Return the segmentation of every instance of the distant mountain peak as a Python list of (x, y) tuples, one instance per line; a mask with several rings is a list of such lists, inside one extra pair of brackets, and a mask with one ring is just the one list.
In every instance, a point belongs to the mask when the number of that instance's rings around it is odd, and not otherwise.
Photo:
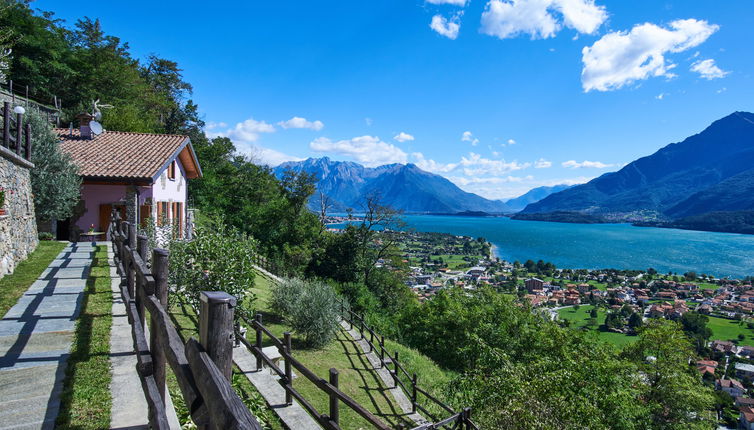
[[(379, 192), (385, 204), (408, 213), (454, 213), (468, 211), (477, 211), (491, 213), (502, 213), (511, 211), (503, 202), (487, 199), (460, 189), (446, 178), (423, 170), (413, 163), (403, 164), (390, 164), (369, 168), (354, 162), (334, 161), (326, 157), (308, 159), (303, 161), (283, 163), (273, 170), (277, 176), (281, 176), (285, 170), (305, 171), (316, 176), (319, 180), (317, 188), (326, 195), (334, 204), (333, 211), (340, 211), (350, 208), (359, 208), (366, 195), (375, 192)], [(315, 209), (319, 204), (317, 192), (309, 203)]]

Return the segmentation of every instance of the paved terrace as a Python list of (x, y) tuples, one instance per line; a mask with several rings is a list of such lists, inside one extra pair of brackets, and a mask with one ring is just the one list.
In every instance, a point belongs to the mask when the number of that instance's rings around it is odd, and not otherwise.
[(95, 249), (94, 244), (79, 243), (68, 245), (0, 321), (0, 429), (52, 429), (59, 410), (63, 379), (86, 284)]

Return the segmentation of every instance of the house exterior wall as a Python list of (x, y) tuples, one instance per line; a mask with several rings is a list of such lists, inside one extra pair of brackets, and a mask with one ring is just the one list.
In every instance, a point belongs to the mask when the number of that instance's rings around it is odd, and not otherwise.
[(23, 159), (5, 148), (0, 147), (0, 186), (6, 191), (4, 208), (7, 213), (0, 216), (0, 278), (14, 271), (18, 263), (24, 260), (38, 246), (38, 235), (35, 217), (35, 211), (31, 186), (30, 169), (34, 168), (33, 164)]
[(99, 184), (83, 183), (81, 193), (81, 198), (83, 202), (83, 211), (75, 222), (77, 229), (84, 232), (88, 231), (93, 224), (96, 231), (105, 231), (108, 225), (100, 225), (100, 206), (105, 204), (110, 205), (125, 205), (127, 197), (138, 191), (139, 205), (144, 205), (151, 196), (152, 191), (151, 187), (110, 184)]
[[(106, 231), (107, 225), (100, 225), (100, 205), (126, 205), (126, 216), (129, 221), (136, 222), (146, 217), (157, 219), (158, 212), (157, 207), (160, 202), (167, 202), (168, 211), (167, 216), (169, 220), (175, 219), (176, 215), (180, 216), (181, 222), (185, 227), (187, 194), (187, 180), (185, 171), (179, 160), (176, 158), (176, 176), (174, 180), (168, 179), (167, 169), (165, 168), (153, 185), (149, 186), (139, 186), (119, 184), (83, 183), (81, 197), (83, 204), (83, 208), (75, 222), (76, 229), (80, 232), (87, 232), (93, 224), (96, 231)], [(180, 202), (182, 209), (181, 214), (173, 214), (173, 202)], [(135, 214), (133, 202), (138, 200), (139, 214)], [(147, 215), (142, 212), (148, 210)]]

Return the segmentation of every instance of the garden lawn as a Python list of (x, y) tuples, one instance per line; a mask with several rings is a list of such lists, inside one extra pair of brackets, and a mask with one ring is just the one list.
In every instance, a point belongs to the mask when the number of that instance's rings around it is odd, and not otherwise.
[(110, 386), (111, 378), (109, 357), (110, 349), (109, 343), (112, 318), (111, 310), (112, 303), (110, 269), (105, 246), (98, 246), (94, 257), (81, 306), (81, 312), (77, 320), (74, 342), (68, 361), (61, 400), (61, 405), (56, 424), (56, 429), (98, 429), (109, 428), (110, 423), (111, 401)]
[[(749, 329), (746, 325), (745, 321), (741, 326), (738, 321), (712, 316), (708, 316), (709, 320), (707, 325), (712, 331), (711, 340), (726, 340), (735, 341), (740, 345), (754, 346), (754, 330)], [(742, 341), (738, 341), (739, 334), (743, 334), (746, 338)]]
[[(320, 350), (313, 350), (302, 347), (299, 339), (293, 334), (293, 353), (295, 358), (317, 375), (326, 379), (330, 368), (339, 370), (339, 389), (378, 416), (392, 427), (397, 427), (401, 422), (413, 428), (413, 423), (404, 416), (402, 411), (384, 385), (359, 347), (345, 331), (339, 330), (336, 340)], [(443, 387), (453, 375), (445, 372), (429, 359), (416, 351), (393, 342), (385, 340), (389, 352), (399, 351), (400, 360), (408, 372), (419, 375), (419, 385), (439, 397)], [(258, 274), (253, 291), (257, 296), (257, 310), (263, 314), (263, 324), (280, 339), (289, 328), (276, 316), (270, 313), (268, 305), (271, 294), (271, 282), (266, 278)], [(307, 379), (301, 377), (294, 379), (294, 388), (313, 404), (318, 411), (327, 414), (329, 402), (328, 397)], [(341, 428), (372, 428), (367, 422), (349, 408), (342, 405), (340, 411)], [(272, 345), (265, 335), (265, 346)], [(253, 338), (251, 329), (248, 337)], [(420, 399), (423, 405), (428, 404)]]
[[(597, 324), (590, 329), (597, 333), (598, 337), (602, 340), (618, 347), (622, 347), (639, 339), (638, 337), (612, 332), (599, 330), (604, 324), (606, 315), (606, 311), (602, 308), (598, 308)], [(578, 329), (586, 327), (590, 317), (590, 313), (594, 306), (590, 305), (580, 305), (578, 310), (572, 307), (563, 308), (558, 311), (558, 315), (562, 319), (571, 321), (571, 328)]]
[(0, 315), (4, 316), (7, 312), (18, 300), (21, 296), (41, 274), (65, 247), (67, 243), (54, 241), (41, 241), (34, 252), (32, 252), (27, 259), (20, 263), (16, 268), (13, 274), (7, 275), (0, 280)]

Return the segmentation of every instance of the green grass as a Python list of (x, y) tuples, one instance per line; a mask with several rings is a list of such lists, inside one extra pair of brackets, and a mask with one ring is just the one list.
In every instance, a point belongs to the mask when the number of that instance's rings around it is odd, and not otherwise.
[[(711, 340), (724, 340), (737, 341), (739, 345), (754, 346), (754, 330), (749, 329), (744, 321), (741, 326), (738, 321), (717, 317), (709, 316), (708, 326), (712, 331)], [(738, 341), (738, 334), (743, 334), (746, 338), (742, 341)]]
[(41, 274), (55, 258), (66, 246), (66, 242), (46, 241), (41, 241), (34, 252), (32, 252), (27, 259), (20, 263), (16, 268), (13, 274), (7, 275), (0, 280), (0, 315), (5, 315), (10, 308), (16, 303), (21, 296)]
[[(301, 342), (293, 335), (293, 355), (306, 367), (322, 378), (327, 378), (330, 367), (339, 370), (339, 388), (345, 393), (393, 427), (402, 422), (412, 428), (412, 423), (406, 418), (381, 380), (359, 347), (348, 334), (341, 330), (338, 334), (336, 340), (320, 350), (314, 350), (301, 347)], [(402, 364), (408, 372), (419, 375), (419, 385), (440, 398), (443, 387), (453, 375), (442, 370), (430, 360), (416, 351), (386, 339), (386, 346), (391, 353), (397, 350)], [(276, 336), (282, 338), (284, 332), (290, 329), (275, 315), (270, 313), (268, 305), (271, 292), (271, 282), (261, 275), (256, 278), (253, 292), (257, 294), (257, 309), (264, 315), (263, 323)], [(313, 404), (316, 409), (322, 413), (328, 413), (328, 397), (308, 380), (300, 377), (294, 380), (294, 388)], [(341, 427), (346, 428), (372, 428), (367, 422), (349, 408), (342, 405), (340, 411)], [(266, 338), (265, 346), (272, 344)], [(248, 337), (253, 338), (253, 333), (249, 333)]]
[(87, 282), (79, 316), (77, 322), (73, 346), (68, 361), (61, 400), (61, 408), (57, 419), (56, 428), (65, 429), (96, 429), (109, 428), (111, 405), (110, 385), (111, 379), (109, 356), (109, 346), (112, 317), (111, 311), (112, 303), (111, 282), (106, 250), (105, 246), (98, 246)]
[[(606, 313), (605, 308), (598, 308), (597, 324), (589, 329), (597, 333), (598, 338), (615, 346), (620, 347), (631, 343), (639, 339), (638, 337), (626, 335), (621, 333), (610, 332), (600, 330), (600, 326), (604, 325)], [(590, 305), (581, 305), (578, 310), (571, 307), (562, 309), (558, 311), (559, 317), (562, 319), (571, 321), (571, 328), (580, 329), (588, 326), (588, 322), (590, 318), (590, 313), (594, 306)]]

